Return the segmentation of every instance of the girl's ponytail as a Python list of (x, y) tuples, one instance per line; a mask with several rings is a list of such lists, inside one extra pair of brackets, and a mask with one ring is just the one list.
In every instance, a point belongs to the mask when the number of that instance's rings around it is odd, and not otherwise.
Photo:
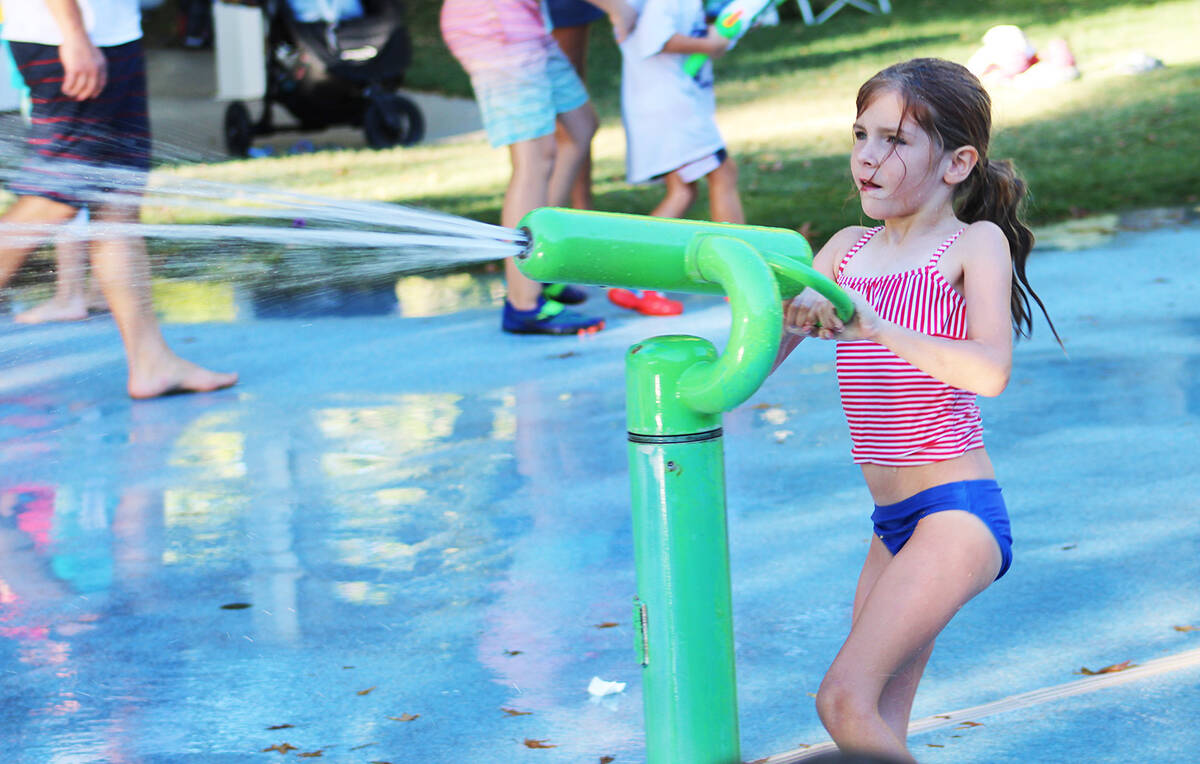
[(1025, 271), (1025, 265), (1034, 243), (1034, 235), (1020, 218), (1027, 192), (1027, 185), (1017, 174), (1011, 160), (994, 161), (981, 157), (973, 172), (959, 188), (957, 215), (965, 222), (970, 223), (982, 220), (990, 221), (999, 226), (1009, 243), (1014, 278), (1011, 296), (1011, 309), (1014, 331), (1019, 336), (1029, 337), (1032, 331), (1032, 315), (1029, 298), (1033, 298), (1040, 308), (1057, 340), (1062, 343), (1043, 303), (1029, 283)]

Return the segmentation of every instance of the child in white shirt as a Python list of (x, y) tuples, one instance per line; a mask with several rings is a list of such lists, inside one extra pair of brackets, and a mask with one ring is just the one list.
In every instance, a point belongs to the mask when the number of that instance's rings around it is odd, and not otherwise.
[[(728, 41), (707, 24), (702, 0), (630, 0), (640, 14), (633, 32), (620, 46), (622, 54), (622, 114), (627, 140), (627, 176), (630, 183), (664, 180), (667, 193), (650, 214), (665, 217), (683, 217), (697, 198), (699, 179), (707, 178), (712, 221), (745, 223), (737, 183), (737, 166), (728, 154), (716, 124), (711, 60), (720, 57), (727, 49)], [(650, 290), (640, 296), (628, 290), (612, 289), (608, 295), (614, 303), (650, 315), (673, 315), (682, 311), (682, 304)], [(709, 59), (694, 78), (686, 73), (683, 62), (693, 53), (708, 55)]]

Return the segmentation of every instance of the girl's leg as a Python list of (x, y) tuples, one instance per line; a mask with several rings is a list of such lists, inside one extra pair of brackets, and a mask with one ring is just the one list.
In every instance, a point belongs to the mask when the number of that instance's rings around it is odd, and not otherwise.
[(745, 223), (745, 217), (738, 189), (738, 168), (732, 157), (727, 157), (720, 166), (707, 176), (710, 201), (710, 217), (714, 222)]
[(682, 218), (694, 202), (697, 195), (697, 186), (696, 182), (688, 183), (682, 180), (676, 171), (666, 175), (666, 194), (660, 202), (651, 212), (651, 216), (674, 218)]
[[(905, 743), (908, 709), (935, 637), (963, 605), (993, 581), (1001, 565), (1000, 551), (989, 529), (976, 517), (964, 511), (943, 511), (922, 519), (906, 545), (895, 557), (881, 565), (880, 555), (873, 548), (860, 578), (861, 600), (851, 631), (825, 677), (818, 694), (817, 707), (823, 723), (840, 749), (903, 757), (912, 760)], [(901, 713), (905, 717), (903, 730), (892, 728), (899, 725)]]
[[(569, 26), (552, 29), (552, 34), (581, 80), (586, 83), (586, 62), (589, 24)], [(591, 154), (589, 137), (579, 169), (571, 186), (569, 202), (571, 207), (577, 209), (593, 209), (593, 203), (591, 177)], [(561, 155), (566, 145), (575, 141), (560, 120), (556, 127), (556, 140)]]
[[(515, 143), (509, 146), (512, 172), (505, 196), (501, 214), (501, 225), (514, 229), (523, 216), (535, 208), (546, 206), (551, 176), (555, 166), (555, 139), (553, 133), (535, 139)], [(536, 307), (542, 288), (540, 284), (524, 276), (517, 268), (512, 257), (504, 260), (509, 303), (517, 310), (531, 310)]]
[[(933, 647), (931, 641), (900, 671), (886, 683), (879, 702), (880, 715), (900, 740), (906, 739), (911, 709), (916, 689)], [(852, 624), (856, 622), (868, 597), (880, 575), (894, 557), (877, 537), (873, 537), (868, 555), (859, 578), (853, 610)]]
[(564, 206), (569, 202), (574, 185), (580, 176), (589, 154), (591, 142), (598, 125), (598, 117), (590, 101), (579, 107), (559, 115), (556, 120), (556, 127), (558, 131), (555, 136), (557, 151), (549, 184), (548, 203), (552, 206)]

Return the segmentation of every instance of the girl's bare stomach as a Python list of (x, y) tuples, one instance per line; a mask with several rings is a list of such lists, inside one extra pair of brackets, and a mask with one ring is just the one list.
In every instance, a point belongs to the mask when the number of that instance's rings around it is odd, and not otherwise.
[(985, 449), (979, 447), (953, 459), (917, 466), (895, 467), (867, 464), (861, 465), (864, 477), (876, 505), (885, 505), (895, 503), (922, 491), (943, 484), (967, 480), (994, 479), (994, 470)]

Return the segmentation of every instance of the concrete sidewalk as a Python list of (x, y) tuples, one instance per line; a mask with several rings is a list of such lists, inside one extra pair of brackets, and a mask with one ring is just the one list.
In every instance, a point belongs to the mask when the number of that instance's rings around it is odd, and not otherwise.
[[(196, 50), (177, 48), (152, 47), (147, 49), (147, 61), (151, 122), (159, 157), (196, 161), (217, 161), (227, 157), (223, 135), (223, 120), (227, 103), (217, 101), (214, 54), (211, 49)], [(480, 130), (482, 126), (478, 109), (473, 100), (404, 91), (421, 109), (426, 122), (425, 143), (447, 140)], [(318, 146), (336, 146), (348, 148), (366, 148), (366, 142), (360, 129), (344, 126), (317, 132), (289, 132), (257, 138), (254, 145), (258, 147), (270, 147), (277, 153), (284, 153), (301, 141), (307, 140)], [(277, 125), (295, 124), (283, 108), (276, 107)], [(261, 113), (260, 103), (249, 103), (252, 116), (256, 120)]]

